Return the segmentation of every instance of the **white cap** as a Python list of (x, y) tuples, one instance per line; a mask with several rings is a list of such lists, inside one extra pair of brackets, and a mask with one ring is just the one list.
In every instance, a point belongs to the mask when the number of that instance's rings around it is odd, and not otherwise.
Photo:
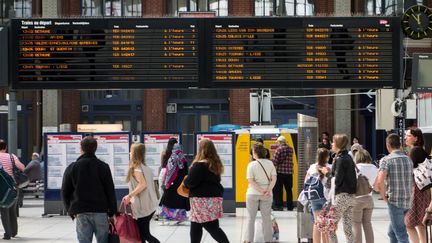
[(277, 138), (277, 142), (281, 142), (285, 143), (286, 142), (286, 138), (284, 136), (280, 136)]

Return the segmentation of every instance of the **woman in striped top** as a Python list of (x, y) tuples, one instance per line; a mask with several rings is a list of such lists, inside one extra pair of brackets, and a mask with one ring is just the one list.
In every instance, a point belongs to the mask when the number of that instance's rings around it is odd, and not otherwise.
[[(5, 231), (3, 239), (8, 240), (12, 237), (16, 237), (18, 229), (17, 218), (17, 203), (15, 203), (9, 208), (0, 208), (1, 218), (2, 223)], [(24, 171), (25, 166), (19, 160), (16, 155), (7, 153), (7, 143), (3, 140), (0, 139), (0, 166), (13, 178), (13, 168), (12, 161), (20, 171)]]

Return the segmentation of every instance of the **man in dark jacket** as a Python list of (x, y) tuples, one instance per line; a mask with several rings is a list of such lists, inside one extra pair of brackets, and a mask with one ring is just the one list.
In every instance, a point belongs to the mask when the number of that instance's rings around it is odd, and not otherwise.
[(91, 243), (94, 233), (96, 238), (97, 242), (108, 242), (108, 223), (107, 214), (112, 221), (114, 216), (117, 212), (117, 206), (113, 180), (109, 166), (97, 158), (95, 154), (97, 147), (97, 142), (93, 137), (87, 136), (81, 142), (81, 155), (78, 159), (67, 167), (64, 174), (61, 192), (66, 211), (72, 218), (77, 220), (76, 224), (77, 238), (80, 243)]

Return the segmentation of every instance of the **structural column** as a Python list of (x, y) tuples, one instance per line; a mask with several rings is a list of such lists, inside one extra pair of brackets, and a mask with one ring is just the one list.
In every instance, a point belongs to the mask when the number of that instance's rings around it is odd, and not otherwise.
[[(58, 128), (60, 121), (60, 117), (61, 97), (60, 92), (62, 91), (56, 90), (42, 90), (42, 126), (45, 127), (49, 126), (54, 127), (54, 126)], [(42, 16), (45, 18), (54, 18), (58, 17), (57, 11), (58, 7), (58, 0), (43, 0), (42, 3)]]
[[(336, 96), (334, 102), (334, 133), (343, 133), (347, 134), (350, 139), (351, 135), (351, 96), (347, 95), (341, 96)], [(341, 0), (334, 0), (334, 16), (351, 16), (351, 1)], [(336, 89), (334, 94), (346, 94), (352, 91), (349, 89)]]

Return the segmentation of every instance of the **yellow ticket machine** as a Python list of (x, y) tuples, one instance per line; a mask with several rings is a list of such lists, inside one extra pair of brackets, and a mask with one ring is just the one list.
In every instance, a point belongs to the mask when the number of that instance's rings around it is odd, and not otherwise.
[[(296, 153), (297, 143), (297, 130), (280, 128), (266, 127), (257, 126), (245, 129), (235, 130), (237, 139), (236, 140), (235, 166), (236, 180), (236, 204), (242, 206), (246, 203), (246, 192), (248, 185), (246, 177), (247, 164), (252, 160), (251, 155), (251, 145), (255, 143), (257, 138), (262, 138), (264, 141), (264, 146), (269, 149), (272, 156), (277, 147), (276, 139), (281, 135), (285, 136), (288, 146), (292, 147), (294, 151), (293, 156), (293, 187), (292, 189), (294, 201), (297, 197), (298, 193), (297, 183), (294, 183), (298, 180), (297, 167), (298, 163)], [(286, 196), (284, 192), (284, 200), (286, 200)]]

